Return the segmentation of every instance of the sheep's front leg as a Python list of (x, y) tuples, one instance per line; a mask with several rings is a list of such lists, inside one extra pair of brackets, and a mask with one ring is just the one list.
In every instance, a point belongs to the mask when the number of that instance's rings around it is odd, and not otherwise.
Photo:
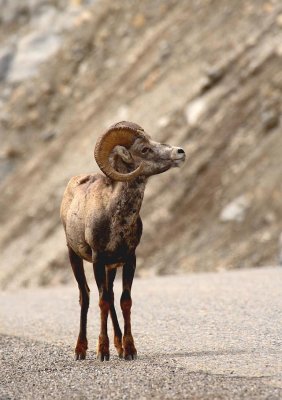
[(118, 353), (119, 357), (121, 358), (123, 357), (122, 338), (122, 334), (118, 321), (114, 304), (114, 298), (113, 283), (117, 272), (116, 268), (105, 271), (107, 272), (107, 281), (108, 289), (110, 300), (110, 313), (113, 325), (114, 333), (114, 344)]
[(132, 360), (137, 358), (137, 352), (134, 343), (134, 341), (131, 330), (131, 310), (132, 304), (131, 293), (131, 289), (135, 271), (136, 265), (136, 255), (132, 255), (123, 266), (123, 290), (120, 302), (123, 315), (124, 319), (124, 334), (123, 338), (124, 358), (127, 360)]
[(109, 340), (107, 330), (107, 323), (110, 306), (110, 301), (109, 294), (107, 288), (105, 264), (101, 262), (94, 262), (93, 264), (94, 274), (97, 285), (99, 292), (99, 301), (101, 324), (100, 331), (97, 348), (97, 357), (100, 361), (109, 360)]

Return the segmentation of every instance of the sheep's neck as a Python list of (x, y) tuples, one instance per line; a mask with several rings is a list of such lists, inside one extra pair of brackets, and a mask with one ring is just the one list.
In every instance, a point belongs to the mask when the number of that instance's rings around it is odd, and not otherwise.
[(114, 202), (112, 205), (112, 211), (114, 219), (117, 222), (125, 223), (129, 225), (135, 224), (139, 214), (143, 199), (146, 183), (146, 179), (139, 177), (132, 181), (126, 182), (116, 182), (114, 185)]
[[(139, 214), (143, 199), (146, 185), (147, 181), (147, 177), (141, 176), (127, 182), (114, 182), (113, 187), (113, 194), (114, 192), (112, 207), (112, 211), (114, 219), (117, 223), (120, 223), (130, 225), (135, 224)], [(126, 173), (131, 172), (131, 168), (120, 160), (117, 156), (113, 161), (115, 169), (122, 173)]]

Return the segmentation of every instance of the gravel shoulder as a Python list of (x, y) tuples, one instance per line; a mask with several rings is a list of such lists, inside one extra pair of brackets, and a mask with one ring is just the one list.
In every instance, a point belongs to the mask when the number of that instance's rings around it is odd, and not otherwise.
[[(175, 398), (180, 399), (278, 399), (282, 397), (282, 368), (281, 335), (282, 305), (281, 298), (282, 268), (268, 268), (206, 274), (158, 277), (135, 280), (133, 292), (133, 329), (139, 357), (136, 362), (127, 362), (118, 359), (112, 346), (111, 361), (100, 363), (95, 358), (95, 347), (98, 334), (98, 313), (96, 289), (91, 281), (91, 306), (89, 314), (89, 353), (86, 361), (77, 362), (73, 361), (73, 350), (77, 334), (79, 317), (78, 294), (75, 286), (1, 292), (0, 297), (0, 372), (1, 378), (0, 399), (89, 399)], [(116, 282), (116, 300), (120, 292), (120, 281)]]

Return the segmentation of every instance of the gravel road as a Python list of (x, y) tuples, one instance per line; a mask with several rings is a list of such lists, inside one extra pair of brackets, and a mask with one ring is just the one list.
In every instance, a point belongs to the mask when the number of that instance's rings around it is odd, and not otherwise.
[[(78, 329), (79, 312), (77, 286), (26, 290), (0, 293), (0, 399), (160, 399), (282, 399), (282, 353), (281, 349), (282, 327), (282, 301), (281, 297), (282, 277), (282, 268), (269, 267), (249, 270), (191, 275), (156, 277), (135, 280), (133, 290), (133, 330), (139, 357), (137, 361), (119, 360), (112, 345), (110, 362), (98, 362), (95, 357), (95, 349), (98, 332), (98, 320), (97, 293), (92, 280), (91, 285), (91, 305), (89, 313), (89, 350), (87, 360), (75, 362), (72, 357)], [(120, 280), (116, 282), (116, 299), (121, 291)]]

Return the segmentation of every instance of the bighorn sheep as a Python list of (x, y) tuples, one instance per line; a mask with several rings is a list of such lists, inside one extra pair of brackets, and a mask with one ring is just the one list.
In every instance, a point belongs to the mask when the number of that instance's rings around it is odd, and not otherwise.
[[(152, 141), (139, 125), (129, 122), (119, 122), (109, 128), (106, 132), (97, 142), (94, 154), (97, 164), (105, 175), (95, 174), (76, 176), (71, 179), (65, 191), (61, 206), (61, 217), (65, 231), (71, 266), (79, 287), (81, 311), (80, 322), (80, 329), (75, 352), (76, 359), (85, 359), (87, 347), (87, 337), (86, 333), (87, 315), (89, 304), (89, 289), (84, 272), (83, 259), (92, 263), (95, 277), (99, 292), (99, 300), (101, 324), (97, 350), (97, 356), (101, 361), (109, 359), (109, 341), (107, 331), (107, 321), (109, 311), (112, 320), (114, 332), (114, 343), (120, 357), (130, 360), (135, 359), (137, 355), (131, 330), (131, 290), (136, 264), (135, 250), (140, 241), (142, 233), (142, 222), (139, 214), (148, 177), (164, 172), (171, 168), (180, 166), (185, 161), (185, 153), (183, 149)], [(120, 302), (124, 320), (124, 333), (123, 337), (117, 318), (114, 303), (113, 283), (116, 275), (116, 268), (123, 265), (123, 273), (122, 278), (123, 288)]]

